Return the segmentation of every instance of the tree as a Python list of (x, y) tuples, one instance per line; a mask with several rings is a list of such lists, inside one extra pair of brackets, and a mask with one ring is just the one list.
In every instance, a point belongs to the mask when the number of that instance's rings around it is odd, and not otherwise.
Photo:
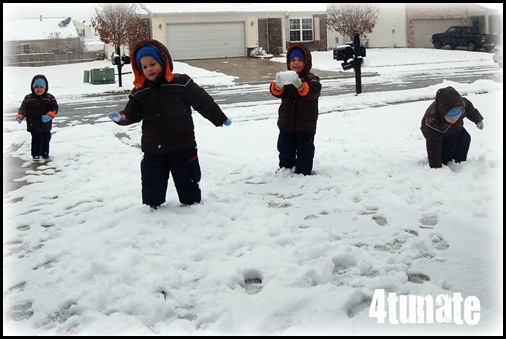
[[(95, 14), (91, 19), (91, 25), (99, 35), (101, 41), (107, 44), (113, 44), (115, 49), (116, 55), (121, 56), (120, 46), (129, 46), (129, 49), (141, 40), (149, 39), (149, 23), (137, 13), (137, 4), (133, 3), (104, 3), (99, 9), (95, 8)], [(121, 63), (118, 64), (119, 78), (119, 87), (121, 87)]]
[(354, 35), (357, 34), (361, 37), (365, 37), (373, 31), (379, 14), (379, 8), (377, 5), (368, 3), (340, 3), (336, 4), (329, 4), (326, 11), (327, 17), (327, 25), (332, 29), (337, 32), (347, 36), (353, 39)]
[(150, 39), (150, 20), (145, 18), (141, 18), (137, 17), (134, 23), (129, 25), (127, 29), (127, 33), (129, 37), (129, 42), (128, 44), (129, 50), (133, 50), (134, 46), (140, 41)]
[(91, 19), (91, 24), (98, 34), (99, 34), (100, 40), (107, 44), (113, 44), (116, 49), (121, 46), (128, 46), (137, 43), (139, 38), (137, 35), (130, 35), (136, 28), (136, 26), (140, 26), (142, 22), (139, 14), (136, 13), (137, 7), (136, 3), (106, 3), (101, 5), (99, 9), (95, 8), (95, 15)]

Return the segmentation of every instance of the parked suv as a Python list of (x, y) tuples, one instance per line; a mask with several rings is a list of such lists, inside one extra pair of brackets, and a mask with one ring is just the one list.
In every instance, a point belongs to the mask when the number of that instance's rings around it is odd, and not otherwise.
[(492, 52), (498, 40), (498, 36), (493, 34), (485, 34), (481, 33), (473, 26), (451, 26), (443, 33), (439, 33), (432, 35), (431, 41), (436, 49), (440, 49), (445, 46), (449, 45), (451, 49), (455, 49), (461, 46), (467, 47), (471, 51), (477, 51), (483, 48), (488, 52)]

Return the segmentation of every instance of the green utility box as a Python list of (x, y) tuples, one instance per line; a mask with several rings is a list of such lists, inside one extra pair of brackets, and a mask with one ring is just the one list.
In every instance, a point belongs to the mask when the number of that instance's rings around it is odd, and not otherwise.
[(115, 78), (114, 69), (112, 68), (104, 67), (106, 68), (95, 69), (91, 69), (90, 72), (90, 80), (91, 84), (110, 84), (115, 83)]

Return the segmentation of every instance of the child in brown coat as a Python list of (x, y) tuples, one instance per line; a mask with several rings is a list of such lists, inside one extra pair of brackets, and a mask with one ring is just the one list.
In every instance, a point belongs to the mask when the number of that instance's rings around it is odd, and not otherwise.
[(318, 101), (322, 87), (319, 77), (311, 73), (312, 59), (310, 51), (304, 45), (292, 44), (287, 51), (287, 71), (277, 73), (276, 80), (270, 84), (270, 91), (273, 96), (281, 99), (281, 104), (278, 110), (278, 121), (279, 133), (277, 147), (279, 154), (279, 168), (295, 168), (295, 173), (306, 175), (312, 175), (313, 162), (315, 151), (314, 140), (319, 112)]
[(469, 150), (471, 139), (470, 135), (464, 127), (464, 117), (475, 123), (478, 129), (482, 130), (484, 128), (483, 117), (468, 99), (462, 97), (452, 86), (439, 89), (436, 94), (435, 100), (427, 109), (422, 119), (420, 128), (426, 140), (426, 147), (429, 165), (432, 168), (439, 168), (453, 160), (457, 163), (467, 160), (467, 155)]

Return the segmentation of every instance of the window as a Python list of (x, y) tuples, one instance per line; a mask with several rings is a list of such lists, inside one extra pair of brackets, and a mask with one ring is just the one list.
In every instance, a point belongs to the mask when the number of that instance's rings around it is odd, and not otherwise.
[(299, 19), (289, 19), (290, 39), (291, 42), (298, 42), (313, 41), (313, 18), (301, 18)]
[(29, 54), (30, 52), (30, 44), (28, 43), (23, 43), (25, 44), (20, 44), (20, 50), (21, 54)]

